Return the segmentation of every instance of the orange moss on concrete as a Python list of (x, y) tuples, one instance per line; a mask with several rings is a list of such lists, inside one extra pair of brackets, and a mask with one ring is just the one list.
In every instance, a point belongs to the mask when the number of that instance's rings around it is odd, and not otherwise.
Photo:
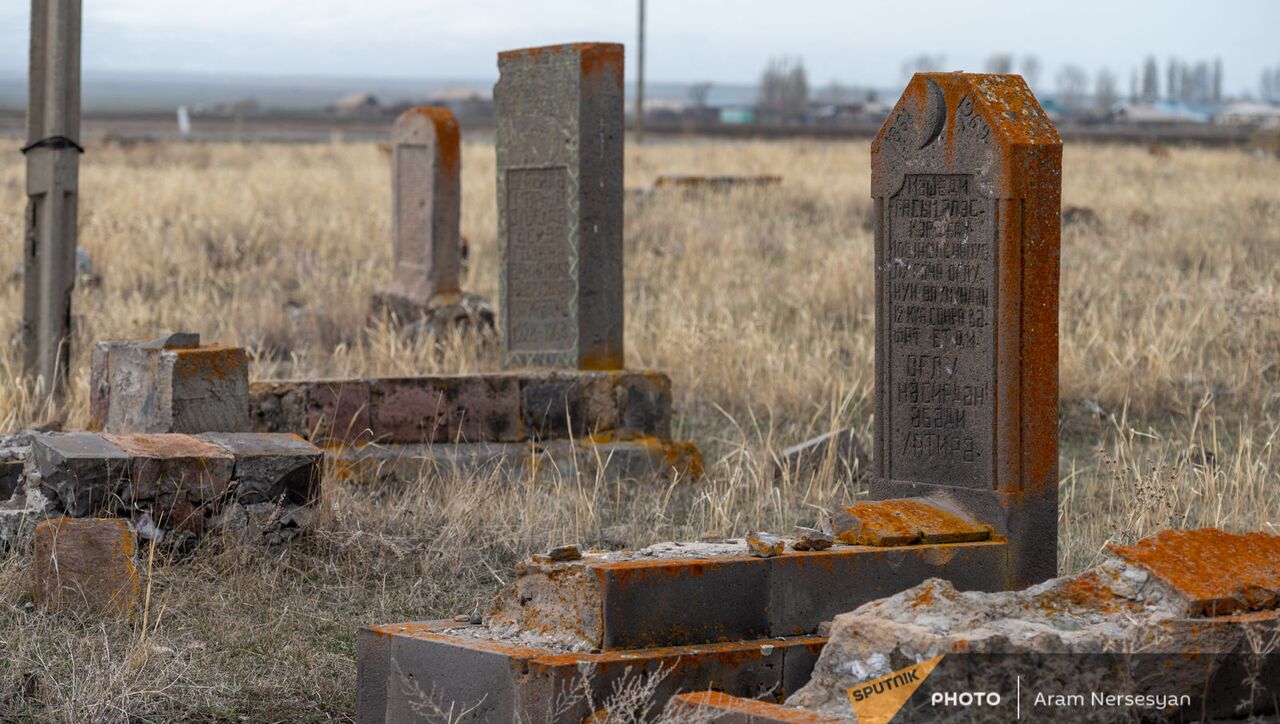
[(1196, 615), (1211, 616), (1276, 608), (1280, 603), (1280, 537), (1263, 533), (1233, 534), (1214, 528), (1183, 531), (1177, 530), (1164, 531), (1130, 546), (1109, 546), (1110, 550), (1124, 560), (1141, 567), (1185, 597)]
[(776, 722), (780, 724), (838, 724), (841, 720), (802, 710), (762, 701), (733, 696), (717, 691), (709, 690), (678, 695), (675, 699), (678, 710), (689, 712), (695, 716), (702, 714), (711, 716), (736, 714), (745, 717), (754, 722)]
[(922, 501), (913, 499), (893, 499), (880, 501), (858, 503), (844, 510), (857, 521), (853, 529), (837, 531), (836, 537), (841, 542), (853, 545), (890, 546), (918, 543), (949, 543), (988, 540), (992, 532), (989, 527), (977, 524)]

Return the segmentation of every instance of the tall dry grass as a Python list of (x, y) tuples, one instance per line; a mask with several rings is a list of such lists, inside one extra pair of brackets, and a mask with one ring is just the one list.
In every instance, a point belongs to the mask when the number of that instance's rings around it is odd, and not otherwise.
[[(287, 549), (266, 550), (231, 540), (211, 540), (190, 560), (158, 562), (143, 573), (153, 592), (148, 623), (101, 624), (30, 609), (25, 553), (0, 558), (0, 717), (69, 721), (342, 719), (353, 713), (355, 628), (362, 624), (453, 615), (478, 609), (529, 551), (567, 540), (616, 548), (671, 538), (740, 533), (749, 526), (781, 531), (863, 491), (840, 476), (773, 481), (769, 455), (781, 447), (842, 425), (870, 431), (874, 313), (868, 146), (863, 143), (687, 143), (628, 148), (627, 187), (644, 190), (662, 173), (782, 173), (781, 188), (702, 197), (673, 193), (629, 195), (627, 210), (628, 365), (664, 369), (675, 381), (677, 433), (701, 445), (709, 460), (707, 480), (639, 490), (602, 481), (424, 477), (410, 485), (327, 481), (322, 525), (315, 535)], [(1274, 531), (1280, 520), (1280, 464), (1273, 451), (1280, 410), (1280, 162), (1231, 151), (1177, 150), (1165, 160), (1137, 148), (1073, 146), (1066, 150), (1064, 204), (1094, 210), (1101, 225), (1074, 225), (1064, 230), (1061, 308), (1062, 568), (1071, 571), (1093, 564), (1106, 542), (1131, 540), (1163, 527), (1209, 525)], [(253, 348), (256, 378), (466, 371), (496, 367), (493, 349), (459, 337), (435, 346), (366, 322), (366, 300), (389, 276), (389, 192), (386, 159), (371, 146), (164, 145), (89, 150), (83, 162), (81, 235), (103, 283), (78, 289), (79, 340), (73, 399), (66, 410), (48, 409), (17, 378), (17, 346), (0, 349), (0, 429), (62, 417), (70, 427), (85, 423), (88, 340), (183, 329)], [(469, 142), (464, 149), (463, 228), (473, 251), (466, 287), (493, 298), (497, 290), (492, 146)], [(0, 164), (0, 259), (19, 260), (24, 198), (20, 158)], [(20, 315), (20, 285), (0, 288), (0, 330), (14, 330)]]

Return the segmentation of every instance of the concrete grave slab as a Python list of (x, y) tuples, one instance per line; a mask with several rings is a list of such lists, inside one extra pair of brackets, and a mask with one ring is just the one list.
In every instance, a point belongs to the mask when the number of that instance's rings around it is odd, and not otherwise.
[(965, 590), (999, 591), (1008, 585), (1007, 546), (1002, 540), (889, 548), (838, 545), (825, 551), (789, 552), (766, 558), (749, 556), (746, 545), (739, 538), (732, 543), (667, 543), (636, 551), (586, 554), (580, 561), (556, 562), (532, 559), (519, 565), (515, 581), (501, 591), (484, 618), (493, 629), (586, 648), (611, 650), (811, 634), (833, 616), (931, 578), (946, 578)]
[(787, 682), (806, 678), (824, 642), (822, 636), (756, 640), (688, 647), (671, 647), (600, 653), (572, 653), (545, 646), (517, 646), (490, 635), (483, 627), (447, 622), (426, 622), (369, 627), (360, 631), (357, 644), (357, 722), (401, 722), (430, 721), (434, 709), (464, 713), (457, 721), (534, 722), (580, 721), (593, 714), (584, 698), (572, 696), (587, 686), (596, 702), (607, 702), (615, 685), (663, 670), (667, 673), (653, 694), (655, 711), (680, 692), (715, 687), (738, 695), (783, 697), (788, 693)]
[(1058, 297), (1062, 144), (1057, 131), (1020, 76), (955, 73), (916, 73), (872, 144), (872, 186), (876, 224), (876, 397), (873, 498), (909, 498), (946, 493), (976, 518), (1009, 537), (1016, 580), (1022, 585), (1052, 577), (1056, 570)]

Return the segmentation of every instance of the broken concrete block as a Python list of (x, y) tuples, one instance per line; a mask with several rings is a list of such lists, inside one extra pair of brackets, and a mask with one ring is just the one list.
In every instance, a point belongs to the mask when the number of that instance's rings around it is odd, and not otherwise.
[(1149, 571), (1154, 577), (1174, 590), (1188, 602), (1183, 615), (1198, 617), (1280, 608), (1280, 537), (1259, 532), (1238, 535), (1211, 528), (1186, 531), (1168, 530), (1142, 540), (1131, 546), (1109, 545), (1110, 551), (1120, 559)]
[(446, 621), (377, 626), (363, 629), (358, 636), (357, 722), (428, 722), (435, 710), (468, 712), (467, 721), (519, 721), (531, 724), (583, 720), (593, 714), (583, 693), (589, 690), (591, 700), (606, 706), (616, 686), (662, 671), (666, 674), (653, 691), (651, 716), (661, 710), (667, 700), (683, 691), (712, 688), (743, 696), (780, 698), (789, 693), (788, 684), (806, 677), (823, 642), (821, 636), (731, 642), (693, 647), (675, 647), (599, 653), (573, 653), (551, 646), (527, 646), (508, 643), (483, 627)]
[(96, 433), (50, 433), (33, 435), (29, 468), (38, 478), (38, 486), (70, 517), (84, 517), (92, 514), (105, 504), (119, 495), (128, 478), (129, 455), (116, 445)]
[[(786, 703), (835, 716), (851, 716), (849, 689), (909, 665), (954, 652), (983, 657), (984, 666), (974, 666), (963, 657), (946, 656), (928, 678), (935, 691), (988, 691), (994, 682), (1008, 692), (1018, 676), (1024, 691), (1053, 691), (1065, 682), (1075, 691), (1103, 691), (1136, 695), (1190, 693), (1193, 706), (1181, 710), (1195, 719), (1240, 716), (1242, 700), (1256, 714), (1265, 714), (1280, 695), (1280, 662), (1261, 661), (1265, 669), (1257, 681), (1270, 683), (1251, 692), (1241, 692), (1241, 678), (1223, 664), (1237, 658), (1223, 655), (1251, 651), (1252, 641), (1280, 634), (1280, 610), (1273, 609), (1240, 615), (1200, 617), (1206, 603), (1220, 600), (1219, 592), (1230, 591), (1224, 598), (1260, 606), (1275, 599), (1234, 596), (1280, 575), (1280, 561), (1274, 550), (1280, 537), (1261, 534), (1235, 536), (1214, 530), (1160, 534), (1121, 551), (1092, 570), (1038, 584), (1024, 590), (992, 593), (961, 593), (946, 581), (932, 580), (836, 617), (812, 680)], [(1223, 572), (1180, 567), (1220, 561)], [(1204, 584), (1183, 585), (1185, 574), (1208, 576)], [(994, 717), (1012, 714), (1012, 698), (1005, 709), (991, 711)], [(907, 709), (901, 714), (907, 721), (922, 712)], [(1116, 712), (1100, 709), (1109, 722)]]
[(175, 341), (158, 340), (154, 342), (105, 342), (95, 346), (91, 369), (91, 425), (113, 433), (189, 433), (247, 430), (249, 423), (248, 355), (243, 348), (220, 345), (197, 347), (174, 347), (169, 344), (189, 344), (190, 338), (179, 338)]
[(314, 527), (317, 516), (316, 507), (292, 504), (286, 501), (248, 504), (233, 502), (226, 505), (219, 514), (211, 519), (210, 526), (217, 530), (246, 533), (248, 538), (255, 539), (266, 545), (273, 546), (289, 543)]
[(890, 546), (918, 544), (954, 543), (990, 539), (993, 533), (990, 527), (978, 522), (957, 507), (941, 500), (918, 498), (909, 498), (858, 503), (832, 513), (830, 525), (837, 540), (853, 545)]
[(792, 544), (792, 548), (797, 551), (820, 551), (830, 549), (834, 544), (834, 536), (828, 533), (810, 528), (796, 526), (796, 537)]
[(103, 438), (129, 455), (129, 483), (122, 497), (124, 502), (134, 510), (149, 510), (154, 523), (162, 529), (180, 530), (196, 534), (203, 533), (205, 515), (218, 507), (228, 492), (235, 462), (231, 453), (219, 446), (189, 435), (173, 434), (144, 434), (108, 435)]
[(295, 435), (266, 433), (206, 433), (198, 436), (200, 440), (212, 443), (228, 451), (235, 459), (232, 476), (238, 501), (243, 504), (269, 503), (284, 500), (297, 505), (306, 505), (314, 502), (319, 498), (323, 451)]
[(750, 555), (765, 558), (776, 556), (784, 552), (786, 548), (786, 542), (780, 537), (766, 533), (748, 532), (745, 537)]
[(1006, 586), (1007, 545), (1001, 541), (889, 548), (838, 545), (823, 552), (786, 552), (765, 559), (747, 555), (747, 545), (739, 540), (725, 543), (666, 543), (635, 551), (584, 554), (582, 561), (562, 562), (532, 559), (518, 565), (516, 579), (498, 594), (484, 619), (487, 626), (515, 635), (536, 634), (537, 640), (590, 649), (622, 649), (809, 634), (835, 615), (933, 577), (950, 578), (963, 590), (1000, 590)]
[(734, 696), (713, 690), (685, 693), (674, 697), (674, 713), (690, 720), (710, 724), (849, 724), (852, 719), (836, 718), (770, 702)]
[(134, 567), (135, 537), (123, 520), (60, 518), (41, 522), (35, 529), (34, 578), (34, 593), (37, 604), (54, 609), (69, 609), (133, 616), (136, 610), (139, 594), (138, 578)]

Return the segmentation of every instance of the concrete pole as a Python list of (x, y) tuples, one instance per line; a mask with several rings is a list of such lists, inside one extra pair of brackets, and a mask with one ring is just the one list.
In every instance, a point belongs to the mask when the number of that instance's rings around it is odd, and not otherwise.
[(642, 143), (644, 139), (644, 127), (645, 115), (644, 106), (645, 84), (645, 0), (638, 0), (638, 44), (637, 83), (635, 128), (637, 141)]
[(22, 329), (25, 374), (43, 379), (45, 393), (61, 399), (69, 368), (71, 336), (71, 299), (76, 270), (78, 167), (80, 148), (80, 80), (81, 0), (32, 0), (26, 146), (28, 204), (24, 248), (24, 288)]

